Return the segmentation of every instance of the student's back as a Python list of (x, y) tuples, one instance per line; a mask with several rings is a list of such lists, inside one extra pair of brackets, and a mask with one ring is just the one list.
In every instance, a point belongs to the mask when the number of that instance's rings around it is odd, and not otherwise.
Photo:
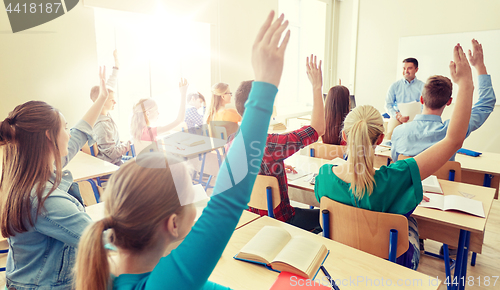
[(343, 125), (343, 121), (349, 112), (350, 106), (350, 100), (349, 98), (350, 94), (348, 88), (339, 85), (331, 88), (328, 93), (325, 102), (325, 133), (322, 137), (323, 143), (337, 145), (344, 145), (346, 144), (344, 140), (342, 140), (340, 133)]

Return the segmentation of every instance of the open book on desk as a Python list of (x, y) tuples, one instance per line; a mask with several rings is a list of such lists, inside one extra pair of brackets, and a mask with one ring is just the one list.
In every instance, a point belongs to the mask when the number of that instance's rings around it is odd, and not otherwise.
[(304, 236), (293, 236), (286, 230), (282, 228), (273, 226), (265, 226), (248, 242), (234, 258), (240, 260), (264, 265), (269, 269), (279, 272), (284, 271), (292, 273), (301, 276), (305, 278), (314, 279), (329, 253), (325, 245), (312, 240)]
[(435, 175), (431, 175), (425, 179), (421, 181), (422, 183), (423, 191), (426, 192), (434, 193), (443, 194), (443, 192), (440, 184), (437, 177)]
[(484, 218), (485, 218), (483, 203), (481, 201), (469, 199), (461, 196), (453, 195), (445, 195), (426, 193), (425, 195), (430, 198), (430, 202), (422, 201), (419, 206), (422, 207), (440, 209), (444, 211), (453, 210), (459, 211)]

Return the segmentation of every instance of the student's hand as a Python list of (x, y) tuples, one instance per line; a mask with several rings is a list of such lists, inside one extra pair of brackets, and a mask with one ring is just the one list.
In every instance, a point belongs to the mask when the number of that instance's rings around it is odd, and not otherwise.
[(114, 59), (114, 60), (115, 65), (114, 66), (118, 69), (120, 66), (118, 55), (118, 52), (116, 48), (113, 53)]
[(182, 96), (186, 96), (188, 87), (189, 85), (187, 81), (187, 79), (183, 78), (181, 78), (179, 84), (179, 88), (181, 95)]
[(315, 89), (320, 89), (321, 91), (322, 85), (322, 73), (321, 66), (322, 62), (320, 59), (319, 64), (318, 66), (317, 64), (316, 57), (311, 54), (311, 58), (307, 57), (306, 60), (306, 71), (309, 79), (313, 87), (313, 91)]
[(290, 31), (287, 32), (280, 46), (278, 46), (282, 34), (288, 25), (288, 21), (283, 22), (284, 17), (283, 13), (273, 24), (274, 12), (273, 10), (269, 15), (259, 31), (252, 48), (252, 64), (255, 75), (255, 81), (265, 82), (270, 83), (278, 87), (282, 75), (285, 50), (290, 37)]
[(453, 55), (454, 53), (454, 61), (451, 61), (449, 66), (450, 68), (451, 80), (460, 86), (473, 86), (472, 75), (470, 66), (465, 54), (461, 46), (458, 43), (454, 48)]
[(101, 68), (99, 68), (99, 76), (100, 80), (99, 93), (99, 97), (97, 98), (103, 98), (107, 100), (109, 93), (106, 87), (106, 68), (105, 66)]
[(423, 201), (428, 202), (430, 201), (430, 198), (424, 195), (423, 196)]
[(295, 169), (296, 168), (290, 165), (286, 165), (285, 163), (285, 172), (287, 173), (291, 173), (295, 174), (298, 173)]
[(486, 69), (484, 64), (483, 53), (482, 45), (478, 43), (478, 41), (474, 39), (472, 39), (472, 43), (473, 51), (469, 50), (468, 49), (469, 60), (471, 65), (475, 67), (478, 72), (479, 75), (486, 74), (487, 74)]
[(403, 115), (399, 112), (396, 113), (396, 118), (399, 122), (404, 123), (408, 122), (409, 120), (409, 116), (401, 116)]

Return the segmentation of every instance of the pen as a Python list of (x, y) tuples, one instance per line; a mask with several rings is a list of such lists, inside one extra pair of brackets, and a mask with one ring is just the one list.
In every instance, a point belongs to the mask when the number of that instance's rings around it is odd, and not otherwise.
[(321, 269), (329, 281), (331, 285), (332, 289), (336, 290), (340, 290), (340, 289), (335, 283), (335, 282), (327, 271), (325, 267), (324, 266), (320, 266)]

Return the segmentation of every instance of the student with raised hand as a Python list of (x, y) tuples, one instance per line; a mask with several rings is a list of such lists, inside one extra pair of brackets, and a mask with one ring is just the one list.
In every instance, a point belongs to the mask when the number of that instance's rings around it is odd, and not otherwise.
[[(318, 63), (316, 57), (312, 55), (306, 58), (306, 70), (313, 89), (313, 106), (311, 122), (310, 126), (306, 126), (291, 132), (284, 134), (267, 134), (265, 151), (259, 174), (269, 176), (275, 176), (278, 180), (280, 191), (280, 203), (274, 210), (274, 217), (279, 220), (309, 231), (320, 232), (321, 228), (319, 222), (319, 209), (305, 209), (291, 206), (288, 194), (288, 186), (285, 167), (284, 160), (306, 146), (316, 142), (320, 136), (324, 134), (325, 128), (325, 123), (322, 90), (322, 80), (321, 61)], [(239, 113), (244, 116), (246, 109), (244, 105), (247, 101), (253, 81), (243, 81), (235, 93), (236, 107)], [(254, 208), (249, 208), (249, 210), (262, 216), (268, 215), (267, 210), (261, 210)], [(228, 150), (231, 145), (232, 136), (229, 137), (228, 144)]]
[(0, 146), (4, 148), (2, 173), (0, 182), (1, 202), (0, 226), (3, 237), (8, 237), (9, 249), (6, 265), (6, 287), (10, 289), (73, 289), (73, 276), (72, 271), (76, 256), (76, 248), (82, 233), (91, 220), (85, 212), (78, 186), (73, 180), (71, 172), (61, 170), (76, 154), (87, 141), (92, 142), (92, 128), (108, 97), (105, 81), (105, 68), (100, 75), (100, 94), (92, 106), (78, 123), (68, 133), (66, 120), (59, 110), (42, 101), (30, 101), (16, 107), (0, 125)]
[(342, 129), (343, 123), (345, 118), (349, 112), (350, 108), (350, 95), (349, 90), (346, 86), (338, 85), (331, 88), (328, 93), (325, 102), (325, 133), (322, 137), (323, 143), (337, 145), (345, 145), (346, 143), (342, 138), (340, 133)]
[[(424, 150), (445, 137), (451, 120), (442, 121), (441, 116), (445, 108), (451, 104), (452, 100), (452, 83), (447, 77), (441, 76), (432, 76), (427, 81), (424, 87), (420, 101), (423, 105), (423, 109), (422, 114), (417, 115), (412, 122), (396, 127), (393, 133), (391, 143), (391, 153), (393, 161), (398, 160), (398, 155), (415, 156)], [(469, 51), (469, 59), (471, 64), (476, 70), (478, 74), (478, 86), (479, 100), (473, 105), (467, 132), (467, 138), (473, 130), (477, 130), (487, 119), (493, 110), (496, 102), (496, 99), (491, 80), (491, 76), (487, 74), (486, 68), (484, 63), (482, 46), (477, 40), (473, 39), (472, 44), (473, 49)], [(455, 153), (450, 160), (455, 160)]]
[(189, 85), (186, 79), (182, 78), (179, 83), (179, 88), (181, 99), (179, 111), (176, 119), (169, 124), (161, 126), (156, 126), (155, 124), (159, 116), (158, 104), (152, 98), (142, 99), (134, 106), (131, 121), (131, 133), (136, 152), (138, 154), (149, 144), (142, 141), (156, 141), (156, 137), (173, 129), (184, 121), (186, 106), (186, 100), (187, 90)]
[[(113, 53), (115, 64), (113, 71), (106, 84), (109, 96), (102, 109), (93, 129), (93, 136), (96, 141), (98, 149), (98, 153), (96, 157), (119, 166), (123, 164), (122, 157), (124, 155), (130, 150), (130, 141), (125, 142), (121, 142), (120, 139), (117, 125), (112, 118), (109, 112), (113, 110), (116, 104), (115, 91), (116, 93), (117, 83), (116, 85), (120, 65), (117, 51), (116, 49)], [(95, 85), (91, 90), (90, 97), (93, 102), (94, 102), (98, 99), (100, 87)]]
[(473, 87), (471, 71), (468, 61), (460, 45), (456, 45), (453, 52), (455, 60), (450, 63), (450, 70), (452, 79), (459, 87), (456, 104), (447, 134), (442, 140), (413, 158), (398, 161), (388, 166), (383, 166), (378, 170), (374, 170), (373, 166), (374, 158), (374, 147), (382, 142), (384, 137), (384, 130), (382, 116), (373, 106), (359, 106), (349, 113), (345, 120), (342, 135), (347, 142), (348, 158), (346, 164), (336, 167), (327, 164), (321, 167), (315, 183), (315, 194), (318, 201), (324, 196), (341, 203), (375, 211), (392, 213), (405, 215), (408, 219), (410, 245), (408, 251), (397, 259), (397, 263), (413, 269), (417, 269), (420, 256), (418, 234), (418, 228), (415, 220), (410, 215), (423, 198), (423, 193), (421, 181), (436, 171), (461, 147), (466, 135), (471, 110)]
[[(189, 202), (192, 189), (191, 181), (184, 165), (159, 153), (146, 153), (123, 165), (117, 173), (113, 174), (104, 193), (106, 217), (90, 226), (80, 241), (76, 271), (76, 290), (135, 289), (224, 289), (228, 288), (207, 281), (218, 261), (237, 224), (242, 212), (247, 206), (259, 168), (253, 164), (261, 164), (265, 140), (274, 101), (283, 68), (284, 52), (290, 36), (288, 31), (280, 45), (281, 36), (288, 24), (282, 15), (272, 24), (275, 12), (271, 12), (258, 34), (253, 46), (252, 61), (256, 79), (246, 105), (247, 113), (243, 119), (239, 133), (222, 166), (216, 182), (213, 195), (202, 215), (193, 227), (195, 212), (194, 206)], [(109, 228), (113, 244), (118, 248), (118, 261), (114, 278), (110, 278), (110, 271), (102, 235)], [(182, 243), (167, 256), (162, 257), (170, 243), (183, 239)], [(247, 162), (241, 162), (241, 158), (246, 158)]]

